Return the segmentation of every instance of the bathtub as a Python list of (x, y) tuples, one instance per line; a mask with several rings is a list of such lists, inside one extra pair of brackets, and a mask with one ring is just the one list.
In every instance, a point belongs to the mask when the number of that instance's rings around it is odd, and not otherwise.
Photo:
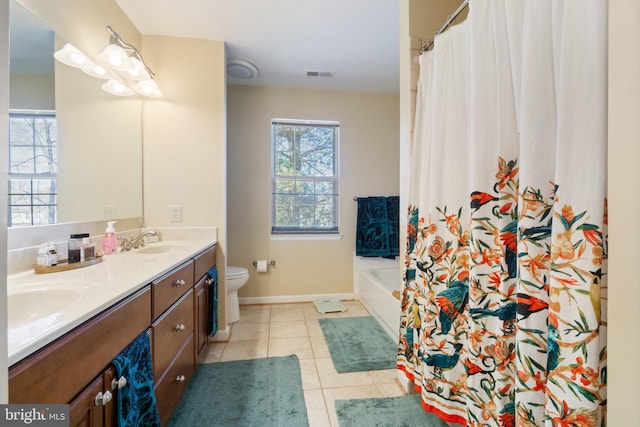
[(398, 338), (400, 319), (400, 301), (395, 297), (394, 293), (399, 296), (402, 286), (399, 261), (379, 258), (366, 258), (354, 256), (354, 293), (356, 297), (378, 321), (395, 342)]

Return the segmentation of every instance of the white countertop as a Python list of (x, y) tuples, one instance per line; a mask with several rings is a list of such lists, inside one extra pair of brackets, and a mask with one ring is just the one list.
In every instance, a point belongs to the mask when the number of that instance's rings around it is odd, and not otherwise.
[[(10, 275), (7, 281), (8, 305), (8, 363), (12, 365), (68, 332), (151, 282), (167, 273), (196, 254), (216, 243), (215, 232), (183, 240), (164, 240), (158, 243), (146, 244), (146, 248), (157, 246), (172, 246), (171, 250), (166, 252), (142, 254), (134, 250), (104, 257), (102, 262), (78, 269), (46, 274), (36, 274), (32, 271)], [(51, 305), (54, 301), (42, 301), (28, 295), (37, 295), (38, 289), (55, 287), (69, 289), (72, 302), (65, 304), (64, 309), (44, 316), (37, 315), (39, 305)], [(25, 298), (15, 298), (12, 305), (12, 297), (17, 291), (21, 291)], [(66, 293), (62, 293), (59, 298), (65, 298)]]

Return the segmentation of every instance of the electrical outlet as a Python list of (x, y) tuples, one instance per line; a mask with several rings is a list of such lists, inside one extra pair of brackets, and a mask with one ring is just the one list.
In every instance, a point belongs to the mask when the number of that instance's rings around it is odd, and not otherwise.
[(112, 219), (116, 219), (117, 215), (117, 210), (116, 206), (112, 205), (104, 205), (104, 211), (103, 216), (104, 214), (104, 219), (110, 220)]
[(170, 220), (171, 222), (175, 222), (177, 223), (182, 222), (182, 206), (180, 205), (172, 205), (170, 208)]

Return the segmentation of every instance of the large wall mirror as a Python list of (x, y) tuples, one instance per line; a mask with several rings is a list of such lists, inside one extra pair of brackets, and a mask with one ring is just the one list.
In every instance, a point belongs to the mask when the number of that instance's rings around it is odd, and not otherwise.
[[(142, 217), (142, 152), (141, 99), (137, 97), (118, 97), (104, 92), (101, 88), (103, 81), (54, 60), (53, 53), (68, 41), (76, 45), (75, 40), (65, 40), (64, 34), (76, 32), (54, 27), (51, 22), (74, 22), (34, 15), (15, 0), (10, 0), (10, 7), (10, 132), (10, 200), (11, 226), (41, 225), (48, 223), (79, 222), (138, 217)], [(59, 7), (58, 12), (72, 17), (75, 10)], [(104, 45), (108, 44), (108, 33), (104, 32)]]

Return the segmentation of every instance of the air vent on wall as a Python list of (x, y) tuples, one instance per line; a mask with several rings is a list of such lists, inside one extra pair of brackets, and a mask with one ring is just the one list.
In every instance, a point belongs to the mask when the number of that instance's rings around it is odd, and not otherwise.
[(332, 77), (334, 73), (330, 72), (312, 71), (309, 71), (305, 74), (309, 77)]

